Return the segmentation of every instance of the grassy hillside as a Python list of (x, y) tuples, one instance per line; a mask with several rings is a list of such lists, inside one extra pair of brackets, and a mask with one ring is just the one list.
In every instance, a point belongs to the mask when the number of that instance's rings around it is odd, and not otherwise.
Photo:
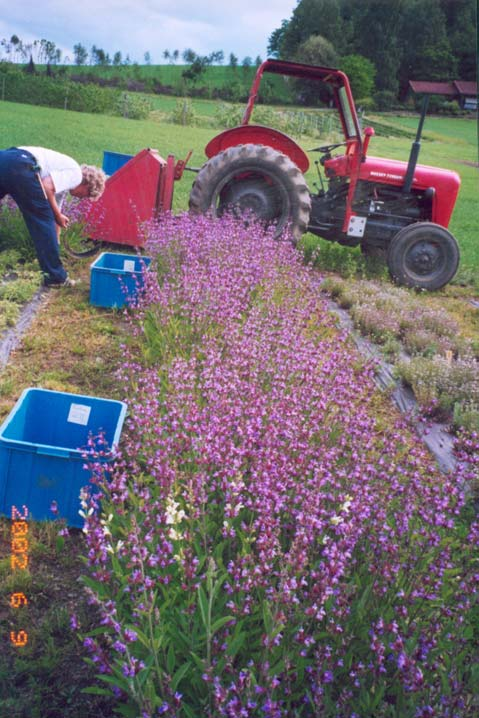
[[(173, 88), (177, 94), (195, 94), (199, 92), (206, 97), (214, 97), (216, 93), (224, 90), (231, 91), (232, 87), (236, 87), (235, 92), (244, 96), (248, 91), (256, 72), (256, 67), (247, 67), (239, 66), (235, 68), (228, 65), (222, 66), (208, 66), (197, 82), (186, 82), (182, 75), (189, 65), (174, 64), (158, 65), (133, 65), (126, 66), (108, 66), (104, 67), (95, 65), (77, 66), (73, 65), (63, 66), (60, 70), (52, 69), (55, 74), (63, 73), (67, 76), (83, 76), (113, 81), (123, 84), (130, 82), (144, 83), (150, 89), (157, 85)], [(291, 103), (292, 99), (287, 80), (281, 76), (267, 75), (263, 82), (263, 91), (277, 103)], [(46, 72), (46, 66), (37, 66), (38, 72)]]
[[(181, 74), (190, 66), (183, 64), (147, 65), (111, 66), (104, 67), (96, 65), (77, 66), (73, 65), (66, 66), (67, 75), (77, 75), (86, 74), (104, 78), (123, 78), (134, 77), (138, 79), (156, 79), (165, 84), (175, 85), (181, 81)], [(228, 65), (215, 65), (207, 68), (204, 75), (211, 87), (221, 87), (224, 83), (236, 78), (251, 82), (256, 70), (252, 67), (248, 68), (241, 67), (233, 68)]]

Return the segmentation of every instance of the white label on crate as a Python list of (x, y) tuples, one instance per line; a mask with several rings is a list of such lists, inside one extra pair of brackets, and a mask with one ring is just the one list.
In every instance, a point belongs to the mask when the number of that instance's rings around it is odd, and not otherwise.
[(67, 420), (68, 422), (87, 426), (91, 410), (90, 406), (71, 403), (69, 414)]
[(123, 267), (124, 271), (133, 272), (135, 271), (135, 261), (133, 260), (124, 260), (124, 262)]

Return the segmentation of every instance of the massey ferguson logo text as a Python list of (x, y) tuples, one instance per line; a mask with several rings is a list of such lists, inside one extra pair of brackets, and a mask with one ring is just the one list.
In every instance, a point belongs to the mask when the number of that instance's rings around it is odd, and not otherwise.
[(375, 177), (396, 180), (402, 181), (404, 180), (404, 176), (385, 172), (375, 171), (371, 171), (369, 176), (373, 176)]

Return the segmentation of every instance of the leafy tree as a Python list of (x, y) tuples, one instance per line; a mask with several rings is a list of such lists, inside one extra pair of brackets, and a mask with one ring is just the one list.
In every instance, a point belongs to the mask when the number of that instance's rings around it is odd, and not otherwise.
[(294, 57), (295, 60), (308, 64), (329, 67), (333, 67), (337, 66), (339, 60), (339, 56), (331, 42), (321, 35), (312, 35), (306, 39), (298, 48)]
[(398, 89), (398, 77), (402, 54), (402, 39), (400, 35), (405, 6), (412, 0), (363, 0), (359, 3), (354, 0), (343, 0), (343, 25), (345, 37), (348, 41), (349, 53), (360, 54), (373, 62), (377, 69), (376, 80), (376, 89), (396, 93)]
[(179, 54), (180, 54), (178, 49), (175, 49), (172, 54), (171, 56), (173, 60), (173, 63), (175, 63), (177, 62), (179, 58)]
[(45, 54), (48, 62), (54, 62), (57, 56), (57, 50), (56, 45), (53, 41), (46, 40), (45, 43)]
[(170, 51), (167, 49), (166, 48), (163, 52), (163, 58), (168, 61), (170, 58)]
[(185, 80), (189, 81), (193, 84), (197, 82), (201, 76), (205, 72), (207, 67), (211, 64), (210, 58), (206, 56), (200, 56), (196, 55), (190, 67), (182, 72), (182, 76)]
[(35, 74), (35, 66), (32, 55), (30, 55), (30, 59), (28, 64), (25, 68), (25, 72), (29, 74)]
[(366, 98), (371, 96), (374, 92), (376, 69), (375, 65), (369, 60), (361, 55), (351, 54), (341, 58), (339, 65), (340, 69), (348, 75), (352, 91), (355, 98)]
[(113, 56), (113, 59), (112, 64), (116, 67), (121, 66), (122, 62), (122, 55), (121, 51), (116, 51)]
[(238, 60), (237, 56), (233, 53), (230, 53), (229, 60), (229, 66), (235, 71), (238, 65)]
[(320, 35), (333, 44), (340, 53), (342, 49), (342, 20), (340, 12), (340, 5), (338, 0), (300, 0), (293, 12), (292, 16), (285, 26), (281, 26), (280, 31), (276, 37), (270, 36), (270, 47), (272, 37), (278, 48), (272, 47), (276, 52), (278, 56), (284, 59), (292, 59), (297, 53), (300, 46), (312, 35)]
[(54, 62), (56, 55), (56, 46), (54, 42), (45, 39), (41, 39), (39, 43), (39, 47), (38, 56), (39, 62), (44, 63)]
[(21, 53), (22, 49), (22, 43), (18, 36), (15, 34), (11, 36), (10, 41), (11, 48), (12, 48), (13, 60), (15, 63), (18, 59), (18, 57)]
[(281, 53), (281, 46), (290, 21), (283, 19), (280, 27), (273, 31), (269, 38), (267, 49), (268, 57), (274, 57), (279, 58)]
[(98, 48), (94, 45), (91, 50), (91, 56), (93, 60), (94, 64), (102, 66), (108, 66), (111, 62), (109, 55), (101, 48)]
[(221, 50), (217, 51), (213, 51), (210, 55), (211, 64), (219, 64), (221, 65), (224, 61), (224, 52)]
[(330, 42), (337, 54), (345, 56), (358, 55), (368, 59), (376, 68), (375, 86), (377, 91), (397, 94), (399, 89), (404, 90), (410, 79), (447, 79), (453, 76), (473, 80), (476, 75), (476, 0), (299, 0), (289, 20), (282, 20), (281, 26), (270, 34), (267, 54), (285, 59), (297, 58), (299, 49), (311, 36), (321, 36)]
[[(312, 35), (299, 46), (293, 59), (306, 64), (330, 67), (336, 67), (339, 61), (339, 57), (332, 44), (325, 38), (319, 35)], [(319, 98), (320, 102), (327, 103), (332, 98), (332, 94), (330, 86), (322, 82), (303, 80), (296, 80), (295, 84), (301, 101), (310, 104), (316, 104)]]
[(188, 48), (183, 51), (182, 56), (184, 61), (188, 64), (192, 64), (196, 58), (196, 53), (190, 48)]
[(88, 57), (88, 53), (85, 47), (80, 43), (76, 43), (73, 48), (74, 57), (74, 61), (77, 66), (85, 65)]
[(457, 64), (452, 54), (446, 26), (446, 18), (437, 0), (409, 0), (402, 18), (401, 38), (402, 42), (402, 60), (400, 68), (400, 79), (402, 95), (407, 91), (408, 81), (412, 79), (431, 80), (449, 80), (456, 76)]
[(4, 50), (8, 58), (9, 52), (10, 54), (11, 47), (10, 43), (4, 38), (3, 38), (0, 43), (1, 46)]
[(457, 62), (458, 68), (458, 75), (461, 79), (470, 80), (475, 80), (477, 76), (477, 7), (476, 0), (439, 0), (446, 20), (448, 38), (450, 43), (451, 50)]
[(149, 51), (146, 51), (144, 55), (144, 60), (146, 65), (151, 65), (151, 56)]
[(258, 67), (262, 64), (263, 60), (262, 60), (261, 56), (258, 55), (255, 59), (255, 61), (254, 63), (256, 67)]

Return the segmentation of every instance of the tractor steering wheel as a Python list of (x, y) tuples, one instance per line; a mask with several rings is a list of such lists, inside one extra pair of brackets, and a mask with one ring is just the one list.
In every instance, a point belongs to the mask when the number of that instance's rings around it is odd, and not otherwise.
[(342, 143), (339, 143), (328, 145), (318, 147), (307, 150), (311, 152), (315, 152), (317, 151), (323, 153), (328, 153), (337, 148), (346, 144), (345, 142), (340, 142)]

